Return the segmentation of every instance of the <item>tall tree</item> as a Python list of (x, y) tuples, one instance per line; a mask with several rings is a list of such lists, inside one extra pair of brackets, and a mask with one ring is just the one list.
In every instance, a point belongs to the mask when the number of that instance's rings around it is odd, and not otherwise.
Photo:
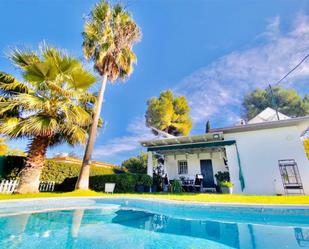
[(76, 185), (76, 189), (88, 189), (89, 185), (89, 178), (90, 162), (96, 136), (97, 128), (107, 81), (108, 79), (112, 84), (119, 78), (124, 80), (133, 72), (133, 65), (136, 61), (136, 57), (132, 50), (133, 45), (140, 40), (140, 30), (129, 13), (120, 4), (110, 5), (107, 1), (103, 0), (96, 4), (85, 23), (83, 35), (83, 49), (86, 59), (93, 61), (95, 70), (102, 76), (102, 81), (98, 96), (98, 100), (94, 109), (93, 122), (91, 127), (80, 173)]
[[(145, 117), (146, 117), (146, 125), (151, 126), (155, 128), (176, 136), (184, 135), (188, 135), (190, 131), (192, 126), (192, 122), (189, 113), (190, 109), (187, 102), (186, 98), (183, 96), (174, 97), (172, 90), (168, 90), (160, 93), (160, 97), (153, 97), (148, 100), (148, 106)], [(157, 135), (156, 131), (153, 131), (155, 135)]]
[(209, 133), (209, 132), (211, 128), (210, 121), (208, 120), (205, 127), (205, 133)]
[(146, 174), (147, 170), (147, 153), (143, 152), (141, 152), (138, 156), (132, 157), (122, 162), (122, 167), (127, 169), (130, 173), (135, 173)]
[(20, 172), (20, 183), (16, 191), (19, 193), (38, 192), (40, 174), (43, 167), (46, 152), (47, 148), (65, 142), (71, 145), (86, 142), (88, 131), (91, 123), (92, 107), (96, 100), (95, 96), (88, 93), (86, 89), (96, 81), (95, 77), (83, 68), (82, 64), (74, 58), (67, 55), (63, 52), (54, 48), (45, 45), (41, 48), (40, 53), (33, 51), (22, 51), (17, 49), (12, 52), (11, 59), (20, 70), (24, 80), (22, 83), (12, 76), (4, 73), (0, 73), (0, 133), (1, 133), (13, 139), (18, 138), (30, 138), (25, 168)]
[(268, 89), (263, 90), (259, 88), (253, 91), (246, 95), (243, 102), (244, 116), (245, 119), (249, 120), (257, 115), (267, 107), (277, 108), (278, 111), (288, 116), (294, 117), (303, 116), (309, 114), (309, 96), (305, 96), (303, 99), (294, 89), (285, 89), (281, 87), (272, 87), (273, 95), (272, 97)]

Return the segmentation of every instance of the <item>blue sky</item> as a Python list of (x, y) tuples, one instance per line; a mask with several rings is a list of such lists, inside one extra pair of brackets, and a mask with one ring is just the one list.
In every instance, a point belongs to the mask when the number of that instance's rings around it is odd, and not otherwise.
[[(108, 85), (103, 106), (102, 116), (106, 121), (106, 126), (99, 133), (96, 144), (93, 159), (115, 163), (119, 163), (130, 156), (135, 155), (141, 150), (138, 141), (152, 137), (149, 131), (144, 125), (144, 116), (147, 99), (158, 94), (163, 90), (172, 89), (179, 94), (183, 94), (187, 97), (191, 107), (191, 114), (194, 124), (191, 135), (204, 132), (205, 123), (209, 118), (213, 127), (230, 125), (238, 121), (241, 113), (241, 102), (245, 93), (257, 87), (264, 87), (268, 84), (277, 80), (309, 52), (309, 1), (285, 0), (278, 1), (260, 0), (253, 1), (205, 0), (125, 0), (125, 4), (142, 30), (143, 38), (134, 48), (138, 58), (138, 63), (133, 74), (127, 82)], [(81, 48), (83, 23), (83, 16), (87, 15), (96, 1), (92, 0), (1, 0), (0, 5), (1, 12), (0, 19), (1, 38), (0, 43), (0, 70), (16, 75), (17, 71), (6, 58), (5, 54), (11, 47), (18, 46), (35, 48), (44, 40), (49, 43), (68, 50), (72, 54), (83, 60)], [(308, 93), (309, 62), (305, 63), (288, 79), (282, 84), (295, 88), (302, 94)], [(64, 145), (49, 151), (49, 156), (56, 152), (67, 152), (74, 151), (82, 155), (83, 147), (70, 148)], [(9, 142), (12, 147), (24, 149), (28, 141)]]

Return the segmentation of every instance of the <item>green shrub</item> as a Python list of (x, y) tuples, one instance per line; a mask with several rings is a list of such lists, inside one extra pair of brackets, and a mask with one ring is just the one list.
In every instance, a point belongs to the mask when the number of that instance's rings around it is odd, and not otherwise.
[[(65, 179), (64, 180), (64, 181), (55, 185), (55, 191), (68, 192), (74, 191), (77, 180), (78, 177), (69, 177)], [(91, 180), (91, 177), (90, 178)]]
[(151, 187), (153, 183), (153, 181), (152, 177), (148, 176), (150, 175), (145, 174), (141, 174), (138, 176), (137, 183), (135, 184), (140, 185), (142, 185), (146, 187)]
[(122, 168), (124, 168), (129, 172), (131, 173), (146, 174), (147, 170), (147, 157), (148, 159), (147, 153), (143, 152), (141, 152), (140, 155), (136, 156), (137, 157), (132, 157), (122, 162)]
[(226, 171), (224, 172), (220, 171), (216, 173), (215, 176), (217, 180), (217, 183), (226, 181), (230, 181), (230, 175), (228, 171)]
[[(91, 166), (90, 173), (90, 188), (96, 191), (104, 191), (105, 183), (110, 182), (116, 183), (115, 192), (121, 193), (128, 192), (134, 192), (135, 188), (137, 184), (143, 185), (149, 188), (152, 184), (152, 178), (145, 174), (140, 174), (124, 173), (119, 169), (116, 171), (123, 174), (115, 174), (114, 169), (110, 168), (97, 167)], [(44, 167), (42, 171), (40, 181), (53, 181), (56, 183), (55, 187), (55, 191), (73, 191), (80, 171), (80, 165), (68, 163), (64, 163), (51, 160), (46, 160)], [(4, 169), (6, 178), (16, 178), (21, 169), (25, 164), (25, 157), (19, 157), (13, 156), (6, 158), (6, 164)]]
[(183, 192), (182, 191), (182, 186), (180, 181), (178, 180), (174, 180), (172, 181), (171, 182), (171, 191), (177, 193)]
[(18, 175), (21, 169), (25, 166), (26, 158), (27, 157), (19, 156), (7, 156), (5, 159), (3, 171), (3, 178), (6, 179), (13, 179), (18, 178)]
[[(63, 182), (66, 178), (73, 178), (78, 176), (80, 171), (81, 166), (76, 164), (58, 162), (50, 160), (46, 160), (44, 167), (41, 174), (41, 181), (53, 181), (57, 184), (59, 184)], [(91, 166), (90, 172), (90, 176), (99, 175), (110, 174), (114, 173), (112, 168), (95, 167)]]
[(104, 191), (105, 185), (105, 183), (115, 183), (115, 192), (117, 193), (134, 192), (136, 184), (141, 184), (145, 186), (151, 186), (152, 182), (152, 178), (150, 176), (143, 174), (136, 174), (126, 173), (124, 174), (102, 175), (98, 176), (94, 176), (90, 177), (90, 187), (92, 190), (99, 191)]
[[(138, 174), (125, 173), (121, 174), (98, 175), (91, 175), (89, 184), (90, 185), (90, 189), (101, 192), (105, 191), (105, 183), (115, 183), (115, 193), (121, 193), (134, 192), (136, 184), (141, 184), (145, 186), (150, 187), (152, 183), (152, 179), (150, 176), (143, 174)], [(73, 191), (78, 177), (71, 177), (65, 179), (62, 183), (57, 185), (56, 188), (57, 191)]]
[[(46, 160), (41, 175), (41, 181), (53, 181), (57, 184), (61, 183), (67, 178), (77, 177), (80, 171), (81, 165), (69, 163), (64, 163), (51, 160)], [(8, 179), (12, 179), (17, 177), (21, 169), (25, 166), (26, 158), (19, 156), (6, 156), (3, 171), (3, 178)], [(97, 167), (91, 166), (90, 173), (91, 176), (98, 175), (111, 174), (115, 173), (114, 172), (113, 168), (109, 168)]]

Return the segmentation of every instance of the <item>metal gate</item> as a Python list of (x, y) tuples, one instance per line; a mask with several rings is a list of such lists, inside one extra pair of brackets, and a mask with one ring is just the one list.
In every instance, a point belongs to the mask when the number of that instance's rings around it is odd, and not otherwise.
[(285, 193), (286, 194), (304, 194), (303, 186), (301, 180), (297, 164), (294, 159), (288, 159), (284, 160), (279, 160), (279, 167)]

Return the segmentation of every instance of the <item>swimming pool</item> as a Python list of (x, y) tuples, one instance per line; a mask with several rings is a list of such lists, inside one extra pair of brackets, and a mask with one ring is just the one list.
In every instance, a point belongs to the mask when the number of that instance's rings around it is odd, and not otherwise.
[(138, 248), (165, 248), (197, 248), (221, 249), (230, 248), (259, 249), (292, 248), (309, 248), (309, 207), (303, 207), (294, 208), (288, 207), (256, 206), (246, 207), (219, 205), (208, 205), (193, 203), (185, 204), (181, 202), (120, 198), (67, 198), (65, 199), (52, 199), (0, 202), (0, 248), (21, 248), (25, 249), (48, 248), (66, 249), (77, 248), (85, 249), (110, 248)]

